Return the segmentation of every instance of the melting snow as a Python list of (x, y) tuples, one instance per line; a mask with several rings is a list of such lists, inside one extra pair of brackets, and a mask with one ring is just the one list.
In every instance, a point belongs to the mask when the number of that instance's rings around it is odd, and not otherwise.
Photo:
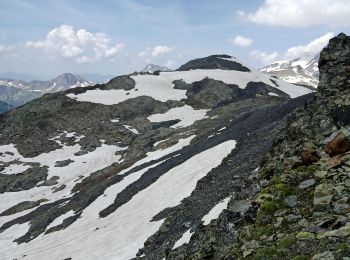
[(128, 125), (123, 125), (124, 127), (135, 134), (139, 134), (138, 130)]
[(186, 90), (174, 89), (173, 81), (181, 79), (187, 83), (191, 83), (202, 80), (207, 77), (224, 82), (228, 84), (235, 84), (244, 89), (248, 83), (252, 81), (257, 82), (263, 82), (271, 86), (270, 78), (274, 80), (278, 83), (279, 87), (273, 86), (288, 94), (292, 98), (294, 98), (311, 92), (311, 90), (300, 86), (296, 86), (274, 78), (270, 76), (257, 71), (246, 72), (231, 70), (221, 70), (217, 69), (213, 70), (207, 70), (199, 69), (197, 70), (165, 72), (161, 72), (160, 75), (139, 75), (131, 76), (136, 82), (135, 88), (128, 90), (103, 90), (97, 89), (93, 90), (89, 90), (84, 93), (78, 94), (67, 94), (67, 96), (78, 101), (97, 103), (108, 105), (114, 105), (129, 99), (141, 96), (150, 96), (157, 100), (164, 102), (168, 100), (176, 100), (187, 99)]
[(73, 210), (71, 210), (66, 213), (58, 217), (51, 223), (50, 224), (46, 229), (46, 230), (50, 230), (49, 229), (58, 225), (62, 224), (65, 219), (67, 218), (75, 215)]
[[(143, 247), (145, 240), (157, 231), (163, 222), (163, 220), (156, 222), (149, 222), (155, 215), (166, 208), (178, 205), (183, 199), (191, 194), (198, 180), (202, 178), (212, 169), (220, 165), (222, 161), (235, 147), (236, 141), (230, 140), (198, 154), (170, 170), (151, 185), (134, 196), (130, 201), (119, 208), (113, 213), (104, 218), (98, 218), (96, 212), (109, 205), (103, 204), (104, 196), (100, 197), (82, 212), (82, 216), (67, 229), (49, 234), (40, 236), (32, 241), (18, 245), (12, 242), (16, 235), (12, 235), (10, 231), (5, 234), (9, 236), (6, 241), (0, 240), (1, 255), (6, 259), (20, 257), (26, 254), (26, 259), (63, 259), (69, 257), (76, 259), (94, 259), (98, 258), (109, 259), (115, 259), (117, 255), (119, 259), (129, 259), (134, 257), (139, 248)], [(112, 185), (109, 189), (113, 189)]]
[(231, 195), (223, 200), (211, 209), (202, 219), (204, 225), (208, 225), (213, 219), (217, 219), (223, 210), (227, 208), (228, 202), (230, 201)]
[[(14, 144), (0, 146), (0, 152), (12, 152), (13, 155), (6, 154), (0, 159), (5, 162), (10, 162), (16, 160), (23, 162), (35, 162), (40, 163), (41, 166), (48, 166), (48, 178), (55, 176), (59, 176), (57, 187), (63, 184), (67, 186), (65, 189), (56, 193), (52, 193), (52, 186), (48, 187), (44, 186), (39, 187), (35, 187), (31, 189), (17, 192), (12, 192), (1, 194), (0, 199), (0, 212), (1, 212), (23, 201), (30, 200), (38, 200), (43, 198), (50, 199), (58, 199), (70, 195), (70, 191), (75, 184), (75, 180), (80, 176), (88, 176), (92, 173), (104, 168), (118, 161), (122, 157), (119, 155), (115, 155), (115, 152), (126, 149), (116, 146), (103, 144), (94, 151), (80, 156), (75, 156), (74, 153), (80, 151), (80, 145), (77, 144), (73, 146), (64, 146), (61, 148), (48, 153), (44, 153), (32, 158), (26, 158), (19, 154)], [(56, 162), (57, 161), (61, 161), (69, 159), (75, 161), (64, 167), (54, 167)]]
[(187, 105), (185, 105), (181, 107), (176, 107), (171, 109), (165, 113), (161, 114), (154, 114), (146, 118), (152, 122), (160, 122), (178, 119), (182, 120), (170, 128), (175, 128), (186, 127), (191, 125), (196, 121), (207, 117), (206, 114), (209, 110), (203, 109), (198, 110), (194, 110), (191, 106)]
[(30, 165), (18, 164), (11, 164), (2, 171), (1, 174), (16, 174), (21, 173), (25, 171), (30, 168), (32, 167)]
[(178, 239), (174, 245), (173, 249), (175, 249), (189, 242), (191, 237), (192, 237), (193, 233), (191, 233), (191, 229), (190, 229), (186, 231), (179, 240)]

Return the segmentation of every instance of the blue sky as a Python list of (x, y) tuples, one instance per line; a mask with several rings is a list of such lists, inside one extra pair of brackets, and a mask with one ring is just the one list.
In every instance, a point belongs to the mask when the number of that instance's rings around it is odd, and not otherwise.
[(232, 55), (255, 67), (281, 59), (293, 58), (304, 53), (312, 54), (320, 50), (330, 37), (342, 31), (349, 34), (350, 1), (346, 0), (224, 0), (217, 1), (209, 0), (175, 0), (171, 1), (149, 0), (102, 0), (98, 1), (64, 0), (0, 0), (0, 73), (11, 71), (18, 73), (29, 73), (41, 80), (51, 78), (63, 72), (71, 72), (81, 74), (92, 73), (118, 75), (142, 69), (149, 62), (175, 68), (188, 60), (213, 54), (224, 53)]

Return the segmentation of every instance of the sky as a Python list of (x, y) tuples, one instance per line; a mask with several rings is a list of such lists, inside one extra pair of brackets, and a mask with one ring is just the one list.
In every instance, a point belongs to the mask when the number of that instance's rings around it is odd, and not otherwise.
[(350, 0), (188, 0), (174, 0), (170, 1), (152, 0), (27, 0), (0, 0), (0, 75), (11, 73), (15, 76), (39, 79), (50, 79), (64, 72), (69, 72), (84, 75), (90, 74), (119, 75), (141, 70), (149, 62), (174, 69), (189, 60), (214, 54), (228, 54), (234, 56), (255, 68), (259, 68), (275, 61), (315, 55), (325, 46), (330, 38), (341, 32), (350, 34)]

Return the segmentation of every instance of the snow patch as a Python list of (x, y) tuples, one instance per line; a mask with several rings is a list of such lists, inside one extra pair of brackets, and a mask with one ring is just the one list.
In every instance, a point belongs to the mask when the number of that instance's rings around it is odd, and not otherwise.
[(127, 203), (118, 208), (115, 212), (104, 218), (99, 218), (96, 214), (97, 210), (106, 206), (100, 203), (104, 196), (100, 197), (82, 212), (82, 216), (68, 228), (61, 231), (41, 236), (27, 243), (19, 244), (12, 242), (15, 236), (10, 233), (10, 237), (5, 241), (0, 240), (1, 255), (6, 259), (19, 257), (26, 254), (28, 259), (63, 259), (69, 257), (73, 259), (115, 259), (116, 254), (120, 260), (133, 258), (149, 236), (155, 233), (160, 227), (164, 220), (149, 222), (153, 217), (166, 208), (178, 205), (183, 199), (191, 194), (198, 180), (202, 178), (212, 169), (221, 164), (223, 159), (234, 149), (236, 144), (235, 140), (229, 140), (195, 155), (186, 161), (170, 170), (148, 187), (138, 193)]
[(148, 117), (147, 119), (151, 122), (160, 122), (174, 120), (178, 119), (182, 121), (170, 127), (173, 128), (177, 128), (186, 127), (192, 125), (195, 121), (203, 119), (207, 117), (206, 114), (209, 110), (204, 109), (196, 110), (192, 108), (192, 107), (188, 105), (185, 105), (181, 107), (177, 107), (173, 108), (162, 114), (154, 114)]
[(123, 125), (124, 127), (130, 131), (135, 134), (139, 134), (138, 130), (134, 128), (131, 126), (127, 125)]
[(221, 213), (224, 209), (227, 209), (228, 202), (230, 201), (231, 196), (229, 196), (213, 207), (202, 219), (204, 225), (208, 225), (213, 219), (217, 219)]
[(231, 70), (223, 70), (217, 69), (209, 70), (197, 69), (199, 70), (164, 72), (162, 72), (158, 75), (135, 75), (130, 77), (136, 81), (135, 89), (129, 90), (114, 90), (102, 90), (98, 89), (90, 90), (80, 94), (69, 93), (67, 96), (78, 101), (86, 102), (99, 103), (107, 105), (114, 105), (129, 99), (141, 96), (150, 96), (157, 100), (164, 102), (168, 100), (176, 100), (187, 99), (186, 90), (174, 89), (173, 81), (182, 79), (184, 81), (189, 84), (198, 81), (202, 80), (207, 77), (213, 79), (222, 81), (227, 84), (235, 84), (244, 89), (249, 82), (262, 82), (271, 85), (271, 79), (275, 80), (280, 87), (273, 86), (288, 94), (292, 98), (307, 94), (312, 91), (308, 89), (300, 86), (295, 86), (281, 80), (275, 79), (270, 76), (257, 71), (246, 72)]
[(190, 240), (193, 234), (192, 232), (191, 234), (191, 229), (190, 229), (186, 231), (179, 240), (176, 241), (173, 247), (173, 249), (175, 249), (183, 245), (184, 244), (189, 243)]

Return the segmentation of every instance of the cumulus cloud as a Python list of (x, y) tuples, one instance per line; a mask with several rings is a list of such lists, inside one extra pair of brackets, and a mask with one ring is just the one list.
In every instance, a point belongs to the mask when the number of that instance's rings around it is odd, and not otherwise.
[(152, 47), (148, 46), (138, 54), (138, 57), (144, 60), (145, 62), (150, 63), (152, 62), (152, 60), (158, 57), (174, 50), (174, 47), (170, 47), (165, 45), (159, 45)]
[(337, 27), (350, 26), (350, 0), (269, 0), (265, 0), (261, 6), (254, 12), (248, 12), (239, 11), (237, 15), (254, 23), (275, 26), (298, 27), (304, 27), (304, 28), (317, 25), (323, 25), (331, 27)]
[(301, 45), (289, 48), (286, 52), (284, 56), (287, 59), (292, 59), (302, 57), (307, 57), (312, 58), (322, 50), (328, 43), (330, 39), (330, 38), (334, 37), (335, 33), (329, 32), (316, 39), (305, 45)]
[(241, 36), (242, 35), (237, 35), (237, 36), (233, 38), (228, 40), (230, 42), (238, 46), (243, 47), (248, 47), (252, 45), (253, 41), (253, 40), (247, 37)]
[(3, 54), (11, 52), (14, 48), (14, 46), (12, 45), (0, 45), (0, 55)]
[(276, 52), (273, 52), (269, 54), (263, 51), (255, 50), (251, 52), (250, 51), (250, 55), (261, 62), (261, 63), (265, 65), (273, 63), (279, 56), (280, 55)]
[(318, 54), (320, 53), (323, 48), (327, 45), (329, 41), (335, 35), (333, 32), (329, 32), (319, 37), (304, 45), (300, 45), (288, 48), (285, 52), (280, 55), (276, 52), (273, 52), (269, 54), (263, 51), (255, 50), (250, 53), (251, 56), (265, 65), (270, 64), (274, 62), (278, 59), (288, 60), (292, 60), (296, 58), (301, 58), (306, 60), (314, 58)]
[(173, 50), (174, 49), (173, 47), (169, 47), (164, 45), (157, 45), (159, 46), (155, 46), (152, 51), (152, 56), (155, 57), (159, 56), (160, 55), (164, 54)]
[(51, 58), (55, 59), (59, 57), (74, 59), (77, 63), (92, 63), (104, 59), (112, 59), (121, 52), (124, 47), (124, 43), (111, 44), (111, 39), (106, 35), (102, 33), (92, 33), (84, 29), (82, 29), (75, 31), (73, 27), (68, 25), (62, 25), (59, 27), (54, 29), (48, 33), (45, 39), (36, 42), (30, 41), (26, 43), (26, 47), (38, 49), (43, 51)]

